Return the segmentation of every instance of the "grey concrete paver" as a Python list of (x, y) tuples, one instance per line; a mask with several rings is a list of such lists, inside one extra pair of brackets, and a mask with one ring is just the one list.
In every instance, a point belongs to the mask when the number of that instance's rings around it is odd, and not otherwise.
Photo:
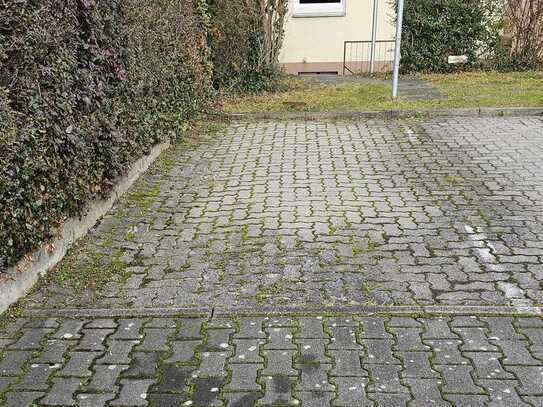
[[(8, 406), (18, 400), (39, 399), (38, 405), (91, 405), (165, 405), (169, 402), (182, 402), (186, 405), (221, 405), (230, 400), (232, 405), (271, 405), (276, 402), (298, 405), (304, 402), (310, 405), (352, 406), (399, 405), (406, 403), (416, 406), (435, 405), (484, 405), (529, 405), (540, 398), (543, 391), (543, 362), (522, 353), (516, 358), (511, 358), (511, 346), (521, 346), (522, 352), (530, 352), (527, 340), (511, 340), (509, 347), (501, 347), (498, 341), (496, 350), (462, 350), (459, 339), (423, 339), (420, 333), (421, 325), (441, 326), (444, 317), (403, 317), (401, 321), (391, 316), (368, 317), (351, 315), (340, 319), (336, 316), (276, 318), (269, 318), (263, 331), (256, 329), (250, 331), (238, 324), (236, 317), (226, 318), (231, 328), (220, 328), (225, 319), (193, 322), (200, 325), (199, 334), (206, 339), (210, 332), (225, 330), (231, 333), (225, 337), (224, 351), (207, 352), (203, 342), (188, 340), (186, 347), (176, 351), (183, 328), (194, 324), (185, 316), (175, 317), (158, 349), (145, 351), (134, 350), (127, 355), (123, 347), (107, 347), (109, 361), (126, 360), (127, 364), (103, 364), (97, 352), (73, 351), (60, 363), (33, 363), (27, 359), (28, 351), (6, 351), (0, 360), (5, 365), (16, 363), (1, 374), (0, 400)], [(365, 338), (364, 326), (369, 326), (367, 337), (380, 336), (378, 327), (395, 327), (411, 338), (411, 346), (425, 351), (398, 350), (405, 339), (394, 334), (385, 339)], [(518, 325), (538, 327), (542, 318), (520, 319), (513, 317), (494, 317), (494, 322), (511, 334)], [(49, 338), (55, 338), (56, 328), (45, 334), (41, 347), (35, 350), (35, 359), (49, 352)], [(143, 324), (146, 319), (115, 318), (117, 334), (131, 323)], [(274, 343), (272, 333), (276, 329), (285, 334), (277, 349), (266, 349), (266, 344)], [(457, 320), (457, 324), (475, 326), (486, 323), (485, 316), (463, 320)], [(481, 340), (480, 330), (465, 330), (463, 334), (463, 341), (469, 341), (471, 332), (476, 342)], [(354, 336), (360, 349), (352, 349), (352, 340), (341, 342), (340, 337), (351, 338), (350, 331), (360, 333)], [(73, 349), (86, 340), (86, 334), (72, 340)], [(304, 338), (309, 331), (313, 337), (326, 332), (327, 338)], [(285, 329), (303, 325), (312, 330)], [(488, 339), (494, 332), (483, 330), (482, 335)], [(12, 335), (24, 335), (26, 328), (21, 328)], [(92, 330), (87, 326), (100, 326), (87, 321), (84, 330)], [(13, 352), (21, 352), (22, 359), (13, 358)], [(344, 343), (347, 347), (338, 350), (337, 343)], [(244, 339), (237, 339), (243, 330)], [(31, 322), (36, 323), (41, 319), (36, 317)]]
[[(138, 200), (123, 199), (92, 233), (84, 247), (88, 254), (97, 252), (101, 268), (112, 262), (126, 271), (97, 293), (77, 294), (48, 285), (30, 295), (23, 316), (0, 328), (0, 405), (159, 406), (425, 406), (540, 406), (543, 395), (543, 317), (520, 315), (527, 305), (532, 311), (543, 302), (543, 120), (539, 118), (454, 118), (428, 121), (272, 122), (232, 124), (208, 144), (172, 151), (166, 164), (144, 176), (136, 188)], [(377, 315), (341, 309), (369, 304), (383, 305)], [(444, 306), (445, 315), (421, 312), (419, 306)], [(485, 315), (471, 314), (468, 305), (490, 310)], [(80, 256), (77, 264), (84, 265), (90, 257)]]
[[(543, 303), (543, 224), (541, 217), (543, 206), (543, 119), (534, 117), (514, 118), (444, 118), (424, 121), (266, 122), (232, 124), (205, 145), (169, 151), (166, 166), (157, 168), (139, 181), (134, 194), (121, 200), (91, 234), (85, 250), (96, 255), (100, 267), (107, 267), (114, 258), (131, 274), (127, 279), (111, 282), (100, 296), (55, 294), (55, 287), (47, 287), (32, 296), (34, 307), (218, 307), (252, 309), (265, 306), (303, 307), (327, 307), (371, 304), (400, 305), (537, 305)], [(83, 334), (76, 325), (66, 327), (76, 334)], [(488, 329), (495, 329), (499, 337), (499, 327), (485, 324)], [(82, 255), (74, 264), (89, 260)]]

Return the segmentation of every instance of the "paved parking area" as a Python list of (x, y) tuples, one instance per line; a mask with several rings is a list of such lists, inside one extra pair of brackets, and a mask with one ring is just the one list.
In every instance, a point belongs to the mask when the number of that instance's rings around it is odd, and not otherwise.
[(73, 273), (109, 276), (104, 290), (78, 292), (49, 283), (27, 296), (21, 316), (0, 329), (0, 405), (13, 406), (272, 406), (520, 406), (543, 406), (543, 285), (543, 118), (454, 118), (435, 120), (306, 122), (284, 121), (233, 123), (207, 142), (171, 149), (92, 232), (87, 240), (64, 261)]
[[(345, 122), (330, 123), (276, 122), (233, 124), (214, 141), (193, 149), (180, 149), (167, 154), (167, 163), (143, 178), (135, 191), (141, 199), (122, 201), (94, 232), (80, 259), (83, 265), (88, 262), (88, 253), (100, 253), (106, 268), (116, 254), (130, 278), (112, 283), (92, 307), (178, 307), (227, 306), (253, 309), (262, 305), (326, 307), (373, 304), (400, 305), (536, 305), (543, 304), (543, 119), (538, 118), (456, 118), (437, 121)], [(53, 307), (60, 302), (87, 306), (85, 297), (70, 298), (65, 292), (48, 292), (45, 306), (37, 294), (37, 306)]]

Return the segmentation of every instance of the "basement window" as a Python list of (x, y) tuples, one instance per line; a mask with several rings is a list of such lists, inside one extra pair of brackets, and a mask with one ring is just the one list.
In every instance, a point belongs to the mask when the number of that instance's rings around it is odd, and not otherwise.
[(346, 0), (295, 0), (293, 17), (330, 17), (345, 16), (346, 12)]

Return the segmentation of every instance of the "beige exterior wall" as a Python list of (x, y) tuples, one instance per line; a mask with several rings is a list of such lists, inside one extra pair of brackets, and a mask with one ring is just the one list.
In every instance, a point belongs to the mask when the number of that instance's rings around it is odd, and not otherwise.
[[(372, 32), (373, 0), (346, 0), (346, 11), (345, 16), (325, 17), (293, 17), (298, 0), (290, 0), (289, 11), (285, 27), (285, 38), (280, 60), (286, 72), (295, 74), (303, 72), (336, 71), (341, 74), (344, 54), (344, 41), (370, 41)], [(377, 40), (389, 40), (394, 38), (394, 27), (392, 22), (394, 11), (388, 0), (380, 0)], [(390, 59), (393, 53), (384, 46), (377, 56), (378, 68), (390, 65), (382, 63)], [(362, 67), (366, 66), (363, 61), (369, 61), (369, 53), (359, 48), (357, 56), (353, 54), (352, 58)]]

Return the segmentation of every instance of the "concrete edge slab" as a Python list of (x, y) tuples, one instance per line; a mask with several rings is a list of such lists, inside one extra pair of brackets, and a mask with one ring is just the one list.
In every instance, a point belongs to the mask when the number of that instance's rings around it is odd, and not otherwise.
[(165, 317), (181, 315), (188, 317), (199, 317), (210, 318), (213, 314), (212, 308), (184, 308), (127, 308), (121, 309), (111, 308), (105, 308), (95, 309), (91, 308), (85, 309), (81, 308), (67, 309), (32, 309), (24, 311), (23, 315), (29, 317), (45, 318), (50, 317), (81, 318), (132, 318), (155, 317)]
[(85, 215), (80, 218), (70, 218), (63, 225), (59, 231), (58, 237), (47, 247), (43, 246), (32, 254), (27, 256), (16, 265), (7, 269), (1, 276), (0, 285), (0, 313), (4, 312), (9, 306), (21, 298), (36, 282), (38, 278), (60, 262), (74, 242), (87, 234), (97, 221), (109, 211), (118, 198), (124, 194), (129, 188), (148, 168), (155, 159), (166, 149), (170, 146), (169, 141), (155, 145), (147, 155), (142, 157), (133, 163), (127, 175), (121, 178), (112, 191), (108, 199), (95, 200), (89, 203)]
[(309, 316), (328, 315), (400, 315), (455, 316), (467, 315), (472, 316), (482, 315), (509, 316), (524, 316), (543, 317), (543, 307), (476, 306), (364, 306), (342, 307), (296, 307), (224, 308), (220, 307), (214, 308), (152, 308), (98, 309), (32, 309), (25, 311), (24, 316), (31, 317), (104, 318), (155, 317), (160, 316), (164, 317), (173, 316), (214, 317), (253, 316), (305, 315)]
[(531, 107), (489, 108), (481, 107), (483, 108), (467, 108), (423, 110), (419, 111), (415, 110), (367, 111), (335, 112), (278, 112), (246, 113), (214, 113), (213, 115), (229, 120), (235, 120), (239, 121), (248, 120), (279, 120), (283, 119), (320, 120), (363, 119), (380, 119), (384, 120), (414, 118), (458, 117), (504, 117), (527, 116), (543, 116), (543, 108)]

